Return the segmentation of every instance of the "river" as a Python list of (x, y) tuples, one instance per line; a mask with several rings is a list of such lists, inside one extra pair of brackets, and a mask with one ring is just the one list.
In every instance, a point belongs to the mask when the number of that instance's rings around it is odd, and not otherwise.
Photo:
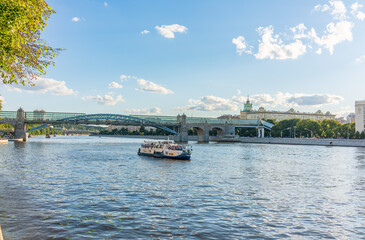
[(5, 240), (32, 239), (250, 239), (365, 239), (365, 148), (242, 144), (199, 144), (193, 143), (192, 161), (180, 161), (137, 156), (137, 150), (143, 139), (76, 136), (70, 137), (58, 136), (50, 139), (40, 137), (32, 138), (26, 143), (0, 144), (0, 220)]

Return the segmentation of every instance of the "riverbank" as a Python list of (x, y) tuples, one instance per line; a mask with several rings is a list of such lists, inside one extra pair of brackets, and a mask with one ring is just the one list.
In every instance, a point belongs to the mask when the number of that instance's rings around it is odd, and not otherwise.
[(330, 146), (353, 147), (365, 147), (365, 140), (355, 139), (318, 139), (312, 138), (314, 139), (304, 138), (248, 138), (243, 137), (239, 138), (218, 138), (212, 139), (212, 141), (221, 142), (239, 142), (244, 143), (267, 144), (272, 144), (295, 145), (309, 145), (326, 146)]

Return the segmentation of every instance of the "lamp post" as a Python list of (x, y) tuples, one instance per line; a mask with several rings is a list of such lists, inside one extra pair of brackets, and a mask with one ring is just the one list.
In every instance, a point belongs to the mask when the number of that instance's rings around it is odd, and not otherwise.
[(313, 131), (306, 128), (303, 128), (306, 130), (311, 132), (311, 139), (313, 136)]
[(282, 139), (282, 135), (283, 131), (290, 129), (289, 126), (288, 128), (284, 128), (286, 129), (281, 130), (281, 137)]
[(296, 126), (292, 127), (294, 128), (294, 138), (296, 138)]

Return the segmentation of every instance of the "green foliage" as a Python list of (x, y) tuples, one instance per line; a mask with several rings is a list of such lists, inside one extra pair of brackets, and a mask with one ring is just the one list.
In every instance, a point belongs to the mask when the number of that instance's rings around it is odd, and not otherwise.
[(54, 61), (51, 61), (60, 50), (50, 47), (40, 37), (40, 33), (46, 26), (46, 22), (54, 11), (51, 8), (44, 0), (0, 0), (0, 78), (4, 84), (33, 84), (32, 81), (38, 76), (46, 74), (45, 68), (50, 65), (54, 65)]
[[(307, 137), (338, 138), (347, 138), (349, 134), (349, 138), (361, 138), (361, 133), (355, 134), (355, 123), (347, 124), (343, 124), (338, 121), (334, 120), (330, 120), (316, 121), (308, 119), (290, 119), (281, 121), (272, 128), (272, 137), (280, 137), (282, 133), (282, 137), (294, 137), (294, 133), (296, 137)], [(365, 139), (365, 132), (364, 137)]]
[(277, 120), (275, 119), (263, 119), (263, 121), (265, 121), (274, 125), (278, 124)]
[(355, 136), (356, 139), (360, 139), (360, 132), (358, 131), (356, 131)]
[(332, 129), (327, 129), (325, 132), (325, 136), (324, 137), (328, 138), (332, 138), (336, 135), (335, 134)]
[(106, 129), (101, 130), (100, 133), (102, 135), (167, 135), (171, 134), (163, 130), (157, 128), (155, 129), (145, 130), (147, 129), (143, 126), (140, 126), (142, 127), (138, 130), (130, 131), (129, 132), (127, 128), (121, 128), (120, 130), (116, 129), (113, 129), (111, 132)]
[(363, 139), (365, 138), (365, 132), (363, 130), (360, 135), (360, 138)]

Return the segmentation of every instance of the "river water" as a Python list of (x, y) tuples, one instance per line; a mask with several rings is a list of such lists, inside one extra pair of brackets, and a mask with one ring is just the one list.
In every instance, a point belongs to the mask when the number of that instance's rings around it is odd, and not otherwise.
[(231, 239), (365, 239), (365, 148), (241, 144), (193, 144), (193, 156), (191, 161), (178, 161), (137, 156), (137, 149), (143, 140), (139, 139), (58, 136), (50, 139), (32, 137), (29, 142), (0, 145), (0, 222), (5, 240), (22, 239)]

